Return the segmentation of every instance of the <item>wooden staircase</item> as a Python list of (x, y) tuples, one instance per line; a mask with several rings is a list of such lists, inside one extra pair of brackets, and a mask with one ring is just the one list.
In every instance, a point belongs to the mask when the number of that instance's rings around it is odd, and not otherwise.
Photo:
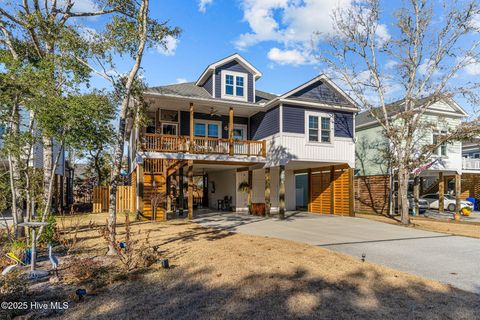
[(187, 164), (187, 161), (182, 160), (162, 159), (145, 159), (144, 162), (143, 185), (143, 210), (141, 214), (142, 217), (147, 220), (151, 220), (155, 217), (155, 220), (166, 220), (167, 190), (167, 181), (169, 177), (177, 172), (177, 170), (181, 168)]

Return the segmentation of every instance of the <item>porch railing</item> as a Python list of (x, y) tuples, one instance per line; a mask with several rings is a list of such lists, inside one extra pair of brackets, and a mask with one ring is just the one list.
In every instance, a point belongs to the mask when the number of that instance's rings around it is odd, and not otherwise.
[(462, 160), (463, 162), (462, 168), (466, 170), (480, 170), (480, 159), (463, 158)]
[(194, 137), (192, 142), (189, 136), (181, 136), (157, 134), (144, 134), (142, 140), (142, 147), (144, 151), (165, 152), (179, 152), (197, 154), (221, 154), (228, 155), (257, 156), (266, 157), (266, 141), (246, 140), (235, 140), (229, 141), (229, 139), (222, 138)]

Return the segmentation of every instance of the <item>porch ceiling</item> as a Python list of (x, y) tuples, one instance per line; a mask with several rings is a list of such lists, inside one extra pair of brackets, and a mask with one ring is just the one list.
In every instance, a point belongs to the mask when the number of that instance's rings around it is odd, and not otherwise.
[(152, 96), (147, 98), (149, 105), (149, 111), (154, 112), (157, 108), (172, 110), (189, 111), (189, 105), (192, 101), (194, 108), (194, 112), (210, 113), (213, 107), (218, 115), (227, 115), (231, 106), (234, 110), (234, 116), (248, 117), (265, 109), (261, 106), (251, 105), (237, 105), (220, 101), (196, 101), (195, 99), (181, 98), (177, 99), (161, 97), (154, 97)]
[(194, 161), (193, 168), (194, 174), (200, 174), (204, 172), (209, 173), (207, 172), (212, 172), (228, 170), (235, 170), (241, 168), (245, 168), (246, 166), (245, 165), (235, 164), (215, 164), (199, 163), (195, 163)]

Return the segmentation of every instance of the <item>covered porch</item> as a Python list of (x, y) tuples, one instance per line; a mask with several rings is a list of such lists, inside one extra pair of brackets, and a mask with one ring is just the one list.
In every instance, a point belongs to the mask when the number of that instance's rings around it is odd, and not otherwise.
[(255, 140), (255, 127), (250, 122), (250, 117), (262, 110), (260, 106), (222, 101), (204, 101), (196, 99), (159, 97), (154, 96), (147, 96), (149, 105), (146, 115), (146, 126), (139, 128), (132, 128), (130, 143), (133, 147), (132, 156), (136, 153), (143, 153), (153, 157), (186, 158), (195, 159), (205, 159), (205, 154), (225, 161), (225, 156), (248, 160), (249, 157), (266, 157), (266, 142), (262, 140)]

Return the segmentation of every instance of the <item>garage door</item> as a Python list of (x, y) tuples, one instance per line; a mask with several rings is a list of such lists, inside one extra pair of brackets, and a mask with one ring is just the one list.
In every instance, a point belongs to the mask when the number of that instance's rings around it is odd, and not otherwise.
[(318, 213), (345, 215), (349, 215), (350, 211), (350, 181), (348, 169), (342, 168), (331, 168), (312, 170), (311, 174), (310, 195), (311, 202), (310, 211)]

